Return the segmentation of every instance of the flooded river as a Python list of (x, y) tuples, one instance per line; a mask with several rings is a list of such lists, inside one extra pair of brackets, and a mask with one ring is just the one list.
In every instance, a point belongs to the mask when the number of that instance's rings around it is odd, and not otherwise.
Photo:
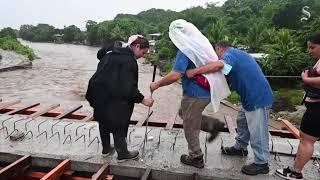
[[(23, 104), (34, 102), (40, 102), (41, 106), (34, 109), (57, 103), (61, 104), (57, 110), (67, 109), (75, 105), (81, 104), (85, 107), (76, 112), (87, 113), (92, 113), (92, 109), (87, 102), (84, 97), (87, 87), (88, 81), (95, 71), (98, 62), (96, 55), (98, 48), (79, 45), (63, 44), (41, 43), (34, 43), (22, 41), (26, 45), (30, 46), (41, 59), (34, 60), (32, 69), (19, 70), (0, 73), (0, 97), (6, 100), (12, 100), (21, 99)], [(175, 84), (161, 88), (152, 95), (156, 102), (152, 108), (154, 112), (150, 120), (154, 122), (165, 122), (172, 118), (174, 118), (178, 110), (182, 92), (180, 84)], [(142, 64), (143, 60), (139, 60), (139, 89), (145, 95), (150, 95), (149, 89), (149, 85), (152, 79), (152, 75), (153, 67), (148, 64)], [(132, 119), (139, 120), (146, 118), (148, 108), (140, 105), (136, 105)], [(209, 107), (206, 113), (211, 114), (211, 107)], [(162, 78), (157, 75), (156, 79)], [(222, 111), (222, 114), (229, 113)]]

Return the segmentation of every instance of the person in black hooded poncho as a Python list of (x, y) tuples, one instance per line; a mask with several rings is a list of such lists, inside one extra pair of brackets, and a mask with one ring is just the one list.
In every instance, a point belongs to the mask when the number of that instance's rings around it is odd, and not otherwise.
[(110, 144), (110, 133), (113, 133), (115, 148), (118, 154), (117, 159), (120, 161), (138, 158), (139, 152), (137, 151), (128, 151), (126, 140), (130, 120), (134, 107), (134, 103), (141, 103), (150, 108), (153, 104), (153, 98), (145, 98), (138, 89), (138, 67), (136, 59), (143, 57), (148, 52), (149, 44), (145, 37), (138, 35), (134, 35), (129, 38), (128, 44), (126, 44), (116, 41), (100, 49), (97, 54), (97, 57), (100, 61), (96, 71), (89, 81), (86, 98), (94, 110), (94, 117), (99, 123), (100, 137), (101, 137), (103, 149), (102, 154), (106, 156), (113, 152), (114, 148)]

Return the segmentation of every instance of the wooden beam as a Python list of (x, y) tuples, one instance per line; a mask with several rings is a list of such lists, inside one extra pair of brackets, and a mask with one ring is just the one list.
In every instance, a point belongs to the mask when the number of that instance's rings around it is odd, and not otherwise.
[(147, 168), (141, 179), (142, 180), (148, 180), (152, 178), (151, 175), (151, 168)]
[(0, 110), (4, 109), (13, 105), (17, 104), (21, 102), (21, 100), (18, 100), (16, 101), (4, 103), (0, 105)]
[(33, 179), (40, 179), (46, 175), (46, 173), (42, 172), (28, 171), (30, 172), (26, 173), (24, 177), (27, 177)]
[(30, 167), (31, 169), (31, 156), (27, 155), (26, 155), (16, 161), (5, 167), (0, 170), (0, 180), (4, 180), (12, 178), (23, 175)]
[[(22, 178), (21, 176), (21, 180), (30, 179), (34, 180), (32, 179), (38, 180), (42, 178), (47, 174), (43, 172), (34, 171), (30, 170), (30, 171), (26, 173)], [(76, 176), (74, 177), (71, 175), (75, 172), (73, 171), (67, 171), (62, 175), (61, 175), (60, 179), (67, 180), (90, 180), (90, 178), (88, 178), (76, 177)]]
[(225, 115), (224, 118), (230, 134), (232, 135), (236, 133), (236, 131), (233, 120), (232, 120), (231, 116), (227, 115)]
[(91, 179), (94, 180), (105, 180), (109, 172), (109, 165), (110, 164), (106, 163), (97, 171), (99, 172), (97, 172), (93, 175)]
[(222, 100), (221, 103), (222, 104), (236, 111), (240, 111), (240, 109), (236, 106), (229, 102), (225, 100)]
[(279, 118), (280, 121), (281, 119), (281, 121), (287, 128), (289, 132), (291, 132), (298, 140), (300, 137), (300, 133), (298, 129), (294, 126), (287, 120), (285, 119)]
[(64, 160), (64, 161), (60, 163), (57, 167), (52, 170), (39, 180), (56, 180), (60, 178), (64, 173), (70, 169), (71, 165), (71, 161), (69, 160)]
[(89, 115), (87, 116), (80, 121), (86, 122), (94, 120), (94, 119), (93, 115)]
[(40, 105), (40, 103), (32, 103), (34, 104), (30, 104), (20, 108), (16, 109), (12, 111), (10, 111), (4, 114), (11, 115), (15, 114), (21, 111), (25, 111), (26, 110), (34, 107)]
[(75, 106), (66, 111), (67, 112), (62, 113), (58, 116), (53, 119), (59, 120), (57, 119), (62, 119), (70, 114), (71, 114), (84, 106), (80, 105), (77, 105), (79, 106)]
[(172, 129), (175, 123), (176, 119), (178, 115), (177, 113), (174, 117), (170, 118), (166, 125), (165, 129), (169, 130)]
[(52, 105), (48, 107), (46, 107), (30, 115), (29, 114), (29, 118), (35, 118), (40, 116), (54, 109), (55, 109), (61, 105), (59, 104), (55, 104), (53, 105)]
[[(75, 113), (68, 115), (68, 118), (77, 120), (81, 120), (87, 116), (86, 114), (82, 114)], [(62, 112), (55, 111), (52, 111), (48, 112), (42, 115), (45, 116), (54, 118), (60, 115)], [(36, 110), (28, 109), (27, 110), (20, 112), (16, 113), (19, 114), (26, 115), (30, 115), (37, 112)], [(6, 108), (2, 110), (7, 112), (15, 110), (14, 108)]]

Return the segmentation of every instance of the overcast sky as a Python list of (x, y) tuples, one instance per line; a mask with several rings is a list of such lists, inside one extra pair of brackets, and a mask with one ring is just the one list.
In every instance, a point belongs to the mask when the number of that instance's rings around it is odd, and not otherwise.
[(180, 11), (193, 6), (203, 5), (214, 2), (221, 5), (227, 0), (1, 0), (0, 21), (0, 29), (7, 27), (18, 29), (20, 25), (27, 24), (37, 25), (39, 23), (44, 23), (52, 25), (58, 28), (62, 28), (73, 24), (83, 29), (87, 20), (93, 20), (99, 22), (113, 19), (118, 13), (131, 14), (135, 14), (152, 8), (165, 9), (165, 10), (170, 9), (176, 11)]

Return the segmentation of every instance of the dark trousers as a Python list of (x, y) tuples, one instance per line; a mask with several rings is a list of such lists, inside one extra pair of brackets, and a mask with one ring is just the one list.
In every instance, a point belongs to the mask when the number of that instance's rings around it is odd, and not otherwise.
[(102, 120), (101, 120), (97, 122), (99, 122), (99, 126), (100, 136), (102, 142), (103, 150), (107, 151), (110, 147), (110, 133), (112, 133), (114, 138), (114, 141), (116, 141), (116, 139), (120, 137), (122, 138), (126, 138), (128, 129), (119, 130), (109, 131), (107, 127), (108, 124)]

